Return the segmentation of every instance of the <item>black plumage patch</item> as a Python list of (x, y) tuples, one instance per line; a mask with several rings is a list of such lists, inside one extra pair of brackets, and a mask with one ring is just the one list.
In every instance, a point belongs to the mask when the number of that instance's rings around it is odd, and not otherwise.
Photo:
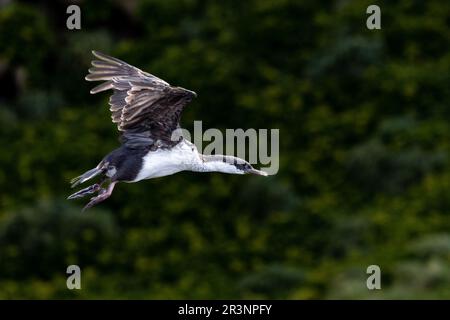
[(252, 169), (251, 165), (248, 163), (234, 163), (234, 166), (239, 170), (244, 171)]
[(111, 181), (133, 181), (137, 176), (142, 168), (143, 164), (143, 157), (148, 153), (148, 149), (142, 148), (128, 148), (125, 146), (121, 146), (121, 147), (113, 151), (105, 157), (103, 161), (109, 162), (109, 166), (115, 167), (116, 171), (115, 175), (111, 177)]

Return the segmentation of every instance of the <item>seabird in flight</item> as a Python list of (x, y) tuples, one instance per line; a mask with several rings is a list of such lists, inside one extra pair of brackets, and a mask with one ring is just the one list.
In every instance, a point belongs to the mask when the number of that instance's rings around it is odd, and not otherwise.
[(89, 81), (104, 81), (89, 92), (93, 94), (111, 89), (113, 93), (109, 100), (110, 110), (112, 114), (112, 121), (116, 124), (120, 134), (121, 146), (110, 153), (94, 168), (73, 179), (70, 184), (74, 187), (97, 176), (102, 176), (98, 182), (69, 196), (68, 199), (74, 199), (97, 193), (83, 209), (83, 211), (107, 199), (112, 193), (115, 185), (119, 182), (132, 182), (170, 175), (182, 171), (209, 172), (220, 172), (234, 174), (244, 174), (249, 173), (266, 176), (265, 172), (255, 169), (246, 161), (237, 157), (222, 155), (204, 155), (199, 153), (195, 145), (182, 137), (178, 139), (172, 139), (173, 132), (179, 128), (180, 116), (185, 106), (196, 96), (195, 92), (179, 87), (175, 87), (153, 75), (143, 71), (120, 60), (96, 51), (91, 51), (97, 59), (92, 61), (92, 67), (85, 79)]

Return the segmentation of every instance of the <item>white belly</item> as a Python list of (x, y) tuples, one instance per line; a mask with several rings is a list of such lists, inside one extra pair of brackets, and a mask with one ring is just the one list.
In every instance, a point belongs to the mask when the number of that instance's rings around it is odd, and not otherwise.
[(134, 182), (142, 180), (171, 175), (178, 172), (191, 169), (197, 163), (201, 162), (198, 152), (194, 145), (187, 142), (183, 141), (171, 149), (159, 149), (155, 151), (150, 151), (143, 159), (143, 165), (141, 170)]

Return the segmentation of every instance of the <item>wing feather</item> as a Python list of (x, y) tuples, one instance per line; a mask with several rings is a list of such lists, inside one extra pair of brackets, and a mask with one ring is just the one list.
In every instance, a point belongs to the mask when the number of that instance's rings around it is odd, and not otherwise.
[(89, 81), (106, 81), (90, 90), (92, 94), (112, 89), (113, 93), (109, 100), (112, 121), (117, 124), (118, 130), (122, 132), (122, 141), (129, 146), (148, 146), (159, 140), (163, 145), (174, 145), (170, 139), (173, 131), (179, 127), (179, 122), (182, 110), (196, 95), (194, 92), (178, 87), (173, 87), (163, 80), (153, 75), (143, 71), (120, 60), (97, 51), (91, 51), (97, 59), (92, 61), (92, 65), (85, 79)]

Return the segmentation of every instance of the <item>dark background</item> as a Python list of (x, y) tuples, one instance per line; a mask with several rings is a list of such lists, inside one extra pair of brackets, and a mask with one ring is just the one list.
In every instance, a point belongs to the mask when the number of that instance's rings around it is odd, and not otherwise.
[[(0, 298), (130, 298), (157, 299), (254, 298), (299, 299), (362, 298), (450, 298), (450, 260), (449, 65), (449, 1), (270, 1), (266, 0), (238, 1), (1, 1), (0, 9)], [(92, 84), (83, 80), (90, 64), (92, 48), (111, 54), (175, 84), (196, 91), (198, 96), (183, 113), (182, 126), (191, 129), (194, 120), (203, 120), (203, 128), (280, 128), (280, 171), (270, 178), (187, 172), (134, 184), (119, 184), (111, 198), (93, 209), (81, 214), (82, 201), (70, 202), (65, 199), (72, 191), (67, 181), (94, 166), (118, 144), (115, 126), (109, 121), (108, 94), (89, 95)], [(366, 267), (372, 264), (381, 266), (383, 290), (369, 291), (366, 287)], [(82, 290), (67, 290), (65, 268), (74, 263), (82, 268)], [(66, 7), (73, 2), (81, 6), (82, 30), (66, 29)], [(371, 4), (380, 5), (382, 30), (366, 29), (366, 8)]]

